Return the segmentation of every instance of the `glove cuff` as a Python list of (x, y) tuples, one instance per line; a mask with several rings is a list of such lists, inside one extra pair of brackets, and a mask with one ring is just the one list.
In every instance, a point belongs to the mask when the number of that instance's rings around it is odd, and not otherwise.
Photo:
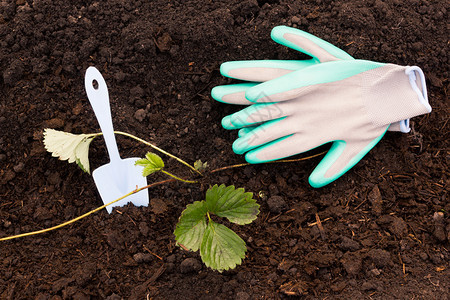
[(420, 103), (422, 103), (426, 108), (428, 112), (429, 113), (430, 113), (432, 109), (430, 105), (429, 104), (427, 91), (426, 86), (425, 76), (423, 72), (420, 68), (416, 66), (411, 66), (413, 67), (407, 67), (405, 70), (405, 74), (409, 76), (410, 85), (413, 90), (417, 95)]
[(431, 112), (431, 107), (428, 102), (428, 98), (426, 88), (425, 77), (422, 71), (419, 67), (404, 67), (391, 64), (387, 64), (381, 67), (365, 73), (365, 79), (366, 83), (363, 92), (363, 97), (369, 117), (374, 125), (381, 126), (392, 124), (391, 131), (409, 132), (409, 119), (413, 117)]
[(410, 119), (405, 119), (391, 124), (388, 130), (388, 131), (395, 132), (409, 133), (411, 129), (410, 126)]

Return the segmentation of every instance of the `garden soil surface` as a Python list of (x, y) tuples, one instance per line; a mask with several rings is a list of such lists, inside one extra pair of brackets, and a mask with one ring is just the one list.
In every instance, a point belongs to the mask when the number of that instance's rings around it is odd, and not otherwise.
[[(216, 102), (209, 96), (212, 86), (233, 82), (220, 76), (219, 67), (223, 61), (259, 59), (303, 59), (307, 57), (270, 41), (270, 30), (277, 25), (287, 25), (305, 30), (338, 46), (356, 58), (406, 65), (419, 65), (426, 74), (432, 113), (411, 119), (412, 131), (407, 134), (389, 132), (367, 156), (344, 176), (324, 188), (315, 189), (308, 185), (308, 176), (323, 156), (295, 162), (245, 166), (204, 173), (198, 184), (171, 182), (149, 188), (150, 207), (122, 206), (109, 215), (104, 209), (69, 226), (47, 233), (0, 242), (0, 299), (237, 299), (448, 299), (450, 291), (449, 142), (449, 1), (401, 0), (317, 0), (313, 1), (247, 0), (216, 1), (190, 0), (121, 1), (3, 0), (0, 4), (0, 236), (4, 237), (51, 227), (72, 219), (102, 205), (92, 177), (73, 164), (59, 160), (46, 151), (43, 144), (43, 129), (50, 128), (75, 133), (99, 132), (99, 127), (84, 91), (84, 73), (88, 66), (98, 67), (108, 84), (115, 129), (128, 132), (151, 142), (191, 163), (199, 159), (208, 162), (208, 171), (245, 162), (243, 157), (233, 153), (231, 146), (238, 133), (221, 128), (221, 118), (240, 108)], [(216, 183), (242, 187), (251, 192), (261, 206), (258, 219), (248, 226), (231, 226), (247, 244), (246, 259), (234, 269), (219, 273), (204, 266), (198, 253), (185, 251), (175, 243), (173, 232), (179, 216), (187, 204), (203, 199), (208, 186)], [(122, 157), (144, 156), (150, 148), (126, 137), (117, 136)], [(102, 137), (91, 143), (90, 160), (92, 170), (109, 161)], [(162, 154), (168, 170), (184, 178), (195, 178), (188, 168)], [(294, 158), (306, 157), (327, 150), (325, 146)], [(163, 174), (148, 177), (149, 182), (165, 181)]]

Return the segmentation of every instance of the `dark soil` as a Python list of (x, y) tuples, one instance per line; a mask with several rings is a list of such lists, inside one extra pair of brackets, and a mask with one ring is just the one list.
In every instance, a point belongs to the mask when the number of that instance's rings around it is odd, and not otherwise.
[[(6, 0), (0, 2), (0, 94), (0, 237), (52, 227), (102, 205), (92, 178), (74, 165), (54, 158), (43, 148), (42, 133), (45, 127), (76, 133), (98, 132), (99, 128), (84, 91), (84, 72), (91, 64), (99, 69), (109, 85), (115, 128), (144, 138), (190, 162), (201, 159), (213, 169), (244, 162), (230, 150), (237, 133), (224, 130), (220, 125), (221, 118), (238, 108), (214, 102), (209, 95), (213, 86), (230, 82), (219, 75), (218, 68), (222, 62), (239, 59), (296, 59), (298, 54), (270, 41), (271, 28), (282, 24), (300, 28), (327, 40), (358, 58), (421, 67), (426, 75), (433, 113), (412, 119), (413, 131), (409, 134), (389, 133), (358, 165), (334, 183), (324, 188), (312, 189), (306, 179), (320, 158), (300, 162), (250, 166), (217, 172), (207, 177), (205, 183), (233, 184), (254, 193), (261, 206), (260, 216), (252, 225), (233, 228), (248, 244), (247, 258), (235, 270), (219, 273), (206, 268), (201, 262), (197, 253), (189, 253), (176, 246), (173, 233), (177, 219), (186, 204), (203, 199), (206, 185), (170, 183), (149, 190), (152, 205), (147, 208), (125, 207), (117, 209), (110, 215), (104, 210), (65, 228), (48, 233), (1, 243), (0, 276), (0, 299), (297, 299), (447, 299), (450, 292), (449, 237), (449, 109), (448, 94), (449, 60), (449, 1), (387, 0), (306, 0), (302, 1), (258, 0), (205, 1), (199, 0), (118, 1)], [(118, 136), (122, 157), (142, 156), (150, 149)], [(92, 144), (90, 155), (93, 169), (108, 161), (102, 138)], [(187, 178), (191, 173), (172, 159), (165, 159), (168, 169)], [(322, 221), (323, 230), (316, 225), (316, 216)], [(149, 181), (163, 180), (163, 176), (152, 176)]]

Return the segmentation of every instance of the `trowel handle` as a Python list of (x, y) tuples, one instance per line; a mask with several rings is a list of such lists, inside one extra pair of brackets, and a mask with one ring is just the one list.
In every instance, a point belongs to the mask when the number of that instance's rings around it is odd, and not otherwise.
[(121, 160), (118, 150), (113, 128), (108, 91), (106, 83), (100, 72), (94, 67), (90, 67), (86, 70), (85, 79), (85, 89), (89, 100), (98, 121), (105, 140), (106, 145), (111, 161)]

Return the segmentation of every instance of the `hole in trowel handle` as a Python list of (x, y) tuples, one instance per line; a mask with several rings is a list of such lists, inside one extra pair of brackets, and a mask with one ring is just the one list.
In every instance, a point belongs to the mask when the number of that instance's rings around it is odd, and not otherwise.
[(94, 79), (92, 82), (92, 85), (95, 90), (97, 90), (99, 87), (98, 81)]

